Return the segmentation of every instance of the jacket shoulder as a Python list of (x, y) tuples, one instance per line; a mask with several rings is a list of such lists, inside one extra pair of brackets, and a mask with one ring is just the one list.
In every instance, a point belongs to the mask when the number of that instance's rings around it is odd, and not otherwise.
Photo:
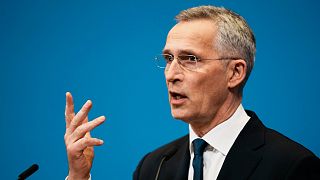
[(188, 141), (189, 141), (189, 135), (185, 135), (166, 144), (160, 147), (149, 153), (148, 157), (155, 156), (171, 155), (185, 143)]
[(135, 180), (140, 179), (154, 179), (154, 175), (157, 174), (157, 171), (162, 159), (167, 156), (173, 156), (184, 144), (188, 142), (189, 138), (188, 137), (190, 136), (186, 135), (182, 137), (181, 137), (162, 146), (147, 154), (142, 158), (137, 167), (133, 175), (133, 179)]
[(260, 172), (261, 175), (267, 173), (269, 177), (273, 176), (282, 177), (285, 179), (316, 179), (320, 177), (320, 161), (318, 157), (309, 150), (302, 145), (296, 142), (282, 134), (272, 129), (267, 128), (265, 135), (265, 146), (263, 154), (263, 160), (260, 164), (259, 168), (257, 168), (257, 172)]
[(270, 154), (282, 156), (283, 157), (279, 159), (283, 159), (285, 157), (290, 158), (294, 158), (294, 157), (307, 155), (308, 156), (314, 156), (314, 154), (309, 150), (302, 145), (298, 143), (284, 135), (276, 131), (265, 126), (255, 113), (252, 111), (247, 111), (249, 110), (246, 111), (251, 118), (249, 122), (246, 131), (244, 134), (246, 138), (249, 134), (253, 134), (250, 140), (255, 140), (260, 142), (264, 142), (262, 144), (264, 148), (265, 153), (263, 154), (267, 154), (270, 153)]
[(268, 128), (266, 128), (265, 138), (267, 149), (270, 149), (270, 151), (276, 154), (280, 154), (282, 157), (286, 157), (290, 158), (308, 156), (315, 156), (311, 151), (299, 143), (276, 131), (272, 129)]

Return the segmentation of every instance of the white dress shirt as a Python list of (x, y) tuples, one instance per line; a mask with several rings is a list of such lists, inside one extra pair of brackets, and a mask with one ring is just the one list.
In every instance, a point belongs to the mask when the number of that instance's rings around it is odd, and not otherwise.
[[(241, 103), (234, 114), (228, 119), (222, 123), (218, 125), (212, 129), (200, 139), (207, 141), (208, 145), (205, 149), (203, 156), (203, 180), (212, 180), (217, 179), (219, 173), (226, 157), (229, 151), (236, 139), (239, 134), (250, 118), (246, 113)], [(192, 163), (194, 155), (192, 143), (194, 139), (200, 138), (195, 133), (189, 124), (189, 138), (190, 142), (189, 146), (190, 152), (190, 164), (189, 169), (188, 180), (193, 180), (193, 170)]]

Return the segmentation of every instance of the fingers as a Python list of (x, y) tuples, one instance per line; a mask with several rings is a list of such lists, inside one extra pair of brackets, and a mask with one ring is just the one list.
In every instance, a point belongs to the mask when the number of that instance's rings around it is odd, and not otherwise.
[(70, 92), (67, 92), (66, 95), (66, 100), (65, 115), (66, 127), (68, 128), (70, 126), (70, 122), (71, 122), (75, 115), (74, 110), (74, 105), (72, 96)]
[(65, 134), (65, 142), (69, 158), (75, 157), (79, 157), (83, 155), (84, 155), (88, 158), (91, 157), (91, 162), (92, 164), (93, 152), (93, 146), (99, 146), (103, 144), (103, 140), (95, 138), (90, 137), (90, 131), (96, 127), (100, 125), (105, 121), (105, 116), (101, 116), (93, 120), (79, 126), (78, 126), (72, 134)]
[(101, 116), (91, 121), (81, 125), (77, 127), (74, 131), (70, 136), (68, 140), (68, 143), (73, 143), (80, 139), (84, 137), (87, 138), (91, 138), (89, 132), (96, 127), (100, 125), (105, 121), (105, 117), (103, 116)]
[[(75, 114), (74, 109), (74, 104), (73, 99), (71, 93), (67, 92), (66, 95), (65, 120), (66, 120), (66, 130), (64, 138), (68, 156), (69, 168), (69, 177), (71, 177), (71, 174), (79, 174), (79, 172), (83, 172), (84, 175), (89, 175), (90, 170), (92, 166), (93, 157), (94, 155), (93, 146), (99, 146), (103, 144), (102, 140), (95, 138), (90, 137), (90, 131), (96, 127), (102, 124), (105, 120), (104, 116), (99, 117), (89, 122), (88, 121), (88, 114), (92, 106), (92, 102), (89, 100), (85, 103), (77, 114)], [(77, 173), (71, 173), (75, 171)]]
[(67, 129), (67, 133), (70, 134), (81, 124), (82, 124), (83, 121), (86, 120), (87, 117), (90, 110), (92, 106), (92, 103), (89, 99), (82, 107), (80, 110), (74, 117), (70, 123), (69, 127)]
[(70, 149), (76, 152), (78, 152), (82, 151), (88, 147), (97, 146), (99, 146), (103, 144), (104, 143), (103, 140), (95, 138), (87, 138), (85, 137), (80, 139), (74, 143), (72, 149)]

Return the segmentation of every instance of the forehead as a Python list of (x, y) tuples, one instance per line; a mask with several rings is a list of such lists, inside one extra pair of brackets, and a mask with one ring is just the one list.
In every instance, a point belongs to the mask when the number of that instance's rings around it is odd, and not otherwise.
[(197, 53), (205, 51), (212, 50), (214, 45), (214, 41), (216, 34), (216, 25), (212, 21), (206, 20), (193, 20), (185, 22), (187, 21), (177, 23), (169, 32), (167, 37), (166, 44), (163, 51), (173, 53), (178, 53), (181, 51), (188, 51), (192, 52)]

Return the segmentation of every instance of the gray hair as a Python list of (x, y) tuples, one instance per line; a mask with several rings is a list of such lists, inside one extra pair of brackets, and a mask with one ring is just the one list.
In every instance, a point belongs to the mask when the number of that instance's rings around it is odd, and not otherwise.
[(245, 84), (248, 79), (254, 65), (254, 62), (256, 50), (256, 45), (255, 38), (253, 32), (250, 28), (245, 19), (238, 14), (230, 10), (226, 9), (222, 7), (208, 6), (198, 6), (185, 10), (181, 11), (175, 18), (177, 22), (204, 19), (212, 20), (217, 27), (217, 35), (214, 41), (214, 46), (217, 50), (220, 56), (235, 57), (244, 59), (247, 65), (246, 77), (240, 86), (240, 92), (242, 93), (243, 88)]

